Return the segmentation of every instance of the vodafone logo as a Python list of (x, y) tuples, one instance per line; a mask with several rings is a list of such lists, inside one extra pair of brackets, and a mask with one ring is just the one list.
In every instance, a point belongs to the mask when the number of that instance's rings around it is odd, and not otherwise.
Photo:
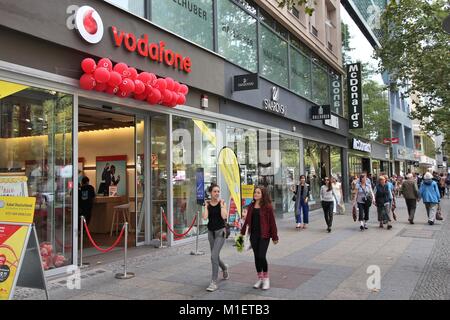
[(81, 6), (77, 11), (75, 17), (75, 26), (78, 30), (83, 39), (90, 43), (95, 44), (101, 41), (104, 31), (103, 23), (100, 16), (96, 10), (89, 6)]

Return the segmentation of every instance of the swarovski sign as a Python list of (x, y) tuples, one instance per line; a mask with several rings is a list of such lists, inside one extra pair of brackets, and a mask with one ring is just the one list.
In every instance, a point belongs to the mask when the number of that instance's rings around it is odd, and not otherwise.
[(278, 114), (282, 115), (286, 115), (286, 107), (278, 102), (280, 93), (279, 92), (279, 88), (274, 86), (271, 91), (271, 99), (264, 99), (263, 104), (265, 110)]
[(371, 153), (371, 145), (370, 143), (366, 143), (360, 140), (353, 138), (353, 149), (366, 152)]
[(363, 128), (363, 121), (362, 98), (361, 67), (361, 63), (356, 63), (347, 65), (347, 76), (348, 98), (349, 127), (349, 129)]

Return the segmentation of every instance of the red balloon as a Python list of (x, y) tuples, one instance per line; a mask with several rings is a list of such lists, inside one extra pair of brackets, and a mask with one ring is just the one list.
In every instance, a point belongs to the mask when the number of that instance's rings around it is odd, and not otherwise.
[(154, 88), (152, 86), (148, 85), (145, 86), (145, 91), (147, 95), (151, 95)]
[(111, 94), (115, 94), (119, 91), (119, 87), (117, 86), (108, 86), (105, 91), (106, 93)]
[(145, 92), (141, 94), (136, 94), (134, 95), (134, 99), (138, 100), (142, 100), (141, 101), (146, 99), (147, 97), (147, 93)]
[(176, 81), (174, 82), (173, 91), (178, 93), (180, 88), (180, 83)]
[(160, 90), (155, 88), (153, 88), (151, 94), (148, 95), (148, 99), (147, 100), (151, 99), (152, 104), (156, 104), (160, 103), (162, 99), (162, 95)]
[(94, 59), (90, 58), (86, 58), (82, 60), (81, 64), (82, 70), (86, 73), (92, 73), (94, 72), (96, 68), (96, 64)]
[(136, 80), (137, 78), (137, 76), (138, 74), (136, 69), (132, 67), (130, 67), (128, 68), (129, 78), (133, 79), (131, 80)]
[(160, 78), (156, 80), (156, 84), (154, 86), (159, 89), (163, 92), (167, 87), (167, 84), (165, 80), (161, 78)]
[(151, 94), (153, 95), (148, 95), (147, 98), (147, 102), (152, 105), (158, 104), (159, 102), (159, 101), (158, 97), (159, 96)]
[(109, 81), (110, 77), (110, 73), (107, 69), (103, 67), (98, 67), (94, 72), (94, 76), (95, 80), (99, 83), (105, 83)]
[(172, 96), (173, 96), (171, 91), (166, 89), (163, 94), (163, 103), (165, 104), (169, 104), (171, 102), (172, 98)]
[(128, 77), (129, 76), (128, 67), (125, 63), (121, 62), (119, 63), (118, 63), (114, 66), (113, 70), (117, 72), (124, 78)]
[(119, 73), (115, 71), (111, 71), (110, 74), (110, 78), (108, 82), (108, 85), (111, 86), (117, 86), (122, 82), (122, 78), (120, 74)]
[(153, 86), (155, 85), (157, 80), (157, 76), (153, 73), (149, 73), (149, 74), (151, 78), (151, 85)]
[(80, 87), (83, 89), (87, 90), (91, 90), (95, 87), (96, 83), (95, 79), (92, 74), (91, 74), (86, 73), (82, 75), (80, 79)]
[(144, 72), (140, 73), (137, 77), (137, 79), (141, 81), (146, 85), (151, 85), (151, 78), (150, 73), (146, 72)]
[(116, 94), (116, 96), (120, 97), (121, 98), (126, 98), (126, 97), (130, 96), (131, 93), (130, 92), (126, 92), (122, 91), (119, 89)]
[(97, 66), (99, 67), (103, 67), (107, 69), (109, 70), (107, 71), (112, 71), (113, 69), (111, 60), (107, 58), (103, 58), (99, 60)]
[(135, 88), (135, 85), (133, 81), (129, 78), (125, 78), (119, 86), (119, 91), (130, 93), (134, 92)]
[(178, 97), (179, 94), (175, 92), (172, 91), (171, 94), (172, 92), (172, 98), (170, 102), (170, 106), (173, 107), (177, 105)]
[(142, 81), (138, 80), (134, 80), (135, 87), (134, 92), (135, 94), (139, 95), (145, 92), (146, 91), (146, 87), (144, 83)]
[(94, 89), (97, 91), (102, 92), (103, 92), (107, 89), (108, 85), (105, 83), (97, 83)]
[(178, 98), (177, 104), (180, 105), (184, 105), (186, 101), (186, 97), (182, 94), (180, 94), (179, 93)]
[(172, 78), (168, 77), (166, 79), (165, 77), (166, 85), (166, 89), (170, 90), (172, 91), (174, 87), (174, 80)]
[(179, 92), (183, 94), (183, 95), (187, 95), (189, 90), (187, 86), (185, 84), (181, 84), (180, 87)]

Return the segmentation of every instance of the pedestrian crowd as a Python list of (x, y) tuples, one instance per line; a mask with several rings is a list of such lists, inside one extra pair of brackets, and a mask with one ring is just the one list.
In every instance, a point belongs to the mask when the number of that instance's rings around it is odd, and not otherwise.
[[(380, 228), (392, 229), (397, 217), (395, 213), (398, 198), (403, 197), (406, 203), (409, 223), (414, 225), (415, 213), (418, 203), (422, 201), (426, 210), (429, 225), (434, 225), (436, 220), (442, 220), (440, 201), (444, 197), (450, 198), (450, 174), (446, 175), (428, 172), (422, 175), (408, 173), (405, 177), (397, 176), (388, 177), (385, 173), (378, 176), (367, 174), (355, 175), (350, 183), (351, 189), (351, 199), (353, 220), (358, 222), (360, 231), (367, 230), (370, 217), (370, 207), (375, 205), (377, 212), (377, 220)], [(252, 203), (245, 208), (240, 235), (236, 239), (236, 243), (244, 244), (244, 248), (253, 250), (257, 280), (253, 288), (267, 290), (270, 286), (268, 263), (266, 256), (271, 239), (274, 245), (279, 242), (274, 210), (269, 192), (264, 186), (257, 186), (254, 190)], [(225, 201), (220, 198), (220, 187), (214, 184), (208, 189), (212, 199), (205, 201), (203, 213), (203, 220), (208, 219), (208, 235), (211, 251), (212, 279), (207, 291), (211, 292), (217, 290), (218, 273), (221, 268), (224, 280), (229, 279), (229, 268), (220, 258), (220, 252), (228, 236), (227, 229), (227, 211)], [(334, 214), (344, 214), (345, 208), (341, 182), (335, 177), (325, 177), (320, 190), (320, 199), (328, 234), (332, 231), (333, 218)], [(309, 202), (311, 198), (311, 190), (305, 175), (301, 175), (298, 184), (293, 185), (290, 190), (293, 194), (292, 200), (295, 204), (295, 229), (300, 230), (308, 229), (309, 219)]]

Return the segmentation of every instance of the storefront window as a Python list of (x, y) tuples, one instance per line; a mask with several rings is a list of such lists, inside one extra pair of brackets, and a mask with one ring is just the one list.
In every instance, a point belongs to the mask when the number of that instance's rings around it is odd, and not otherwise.
[(319, 145), (316, 143), (308, 141), (305, 141), (304, 164), (305, 170), (305, 174), (307, 177), (307, 182), (310, 186), (311, 191), (310, 204), (320, 203), (321, 174), (320, 161), (321, 153)]
[(300, 177), (299, 166), (300, 157), (299, 150), (299, 140), (282, 135), (280, 138), (281, 164), (280, 169), (276, 171), (275, 186), (275, 197), (276, 211), (279, 213), (294, 213), (295, 203), (291, 200), (293, 195), (292, 191), (289, 191), (291, 187), (299, 182), (299, 175)]
[(218, 52), (229, 60), (253, 72), (257, 72), (257, 50), (256, 27), (256, 19), (252, 17), (236, 5), (230, 1), (224, 0), (218, 2)]
[(342, 182), (342, 167), (341, 152), (341, 148), (337, 147), (331, 147), (331, 154), (330, 158), (331, 166), (331, 175), (336, 178), (340, 182)]
[(107, 0), (107, 2), (110, 2), (116, 5), (121, 7), (126, 10), (135, 14), (142, 17), (145, 17), (145, 0)]
[(199, 45), (212, 50), (213, 48), (213, 11), (212, 0), (200, 0), (178, 1), (156, 0), (152, 0), (151, 17), (153, 22), (185, 38), (194, 42)]
[(287, 42), (278, 36), (267, 27), (261, 24), (260, 36), (261, 34), (261, 41), (260, 45), (261, 49), (261, 74), (277, 84), (288, 87), (288, 57)]
[(314, 63), (312, 65), (312, 98), (315, 103), (319, 105), (325, 105), (329, 104), (328, 75), (327, 71), (318, 65)]
[(22, 179), (26, 176), (28, 196), (36, 198), (36, 205), (34, 217), (39, 242), (41, 246), (47, 245), (48, 254), (43, 257), (44, 269), (58, 267), (72, 263), (72, 192), (74, 185), (72, 163), (72, 134), (73, 96), (62, 93), (24, 86), (0, 80), (0, 176), (11, 178), (18, 177)]
[(291, 52), (291, 89), (295, 92), (307, 98), (311, 98), (311, 63), (309, 58), (296, 50), (292, 48), (290, 52)]
[(247, 129), (236, 127), (227, 126), (227, 146), (231, 148), (236, 154), (241, 171), (241, 183), (245, 185), (250, 185), (257, 184), (258, 178), (257, 165), (258, 167), (257, 140), (257, 133), (256, 129)]
[[(172, 159), (173, 163), (173, 171), (172, 175), (173, 183), (173, 224), (175, 232), (179, 234), (186, 233), (198, 211), (202, 210), (202, 206), (196, 203), (196, 171), (199, 167), (204, 169), (205, 185), (205, 191), (213, 183), (217, 183), (217, 160), (216, 137), (216, 124), (193, 119), (173, 116), (173, 155)], [(185, 236), (188, 237), (196, 235), (195, 229), (191, 229), (193, 230)], [(201, 230), (206, 230), (204, 222)], [(175, 237), (175, 241), (182, 238)]]

